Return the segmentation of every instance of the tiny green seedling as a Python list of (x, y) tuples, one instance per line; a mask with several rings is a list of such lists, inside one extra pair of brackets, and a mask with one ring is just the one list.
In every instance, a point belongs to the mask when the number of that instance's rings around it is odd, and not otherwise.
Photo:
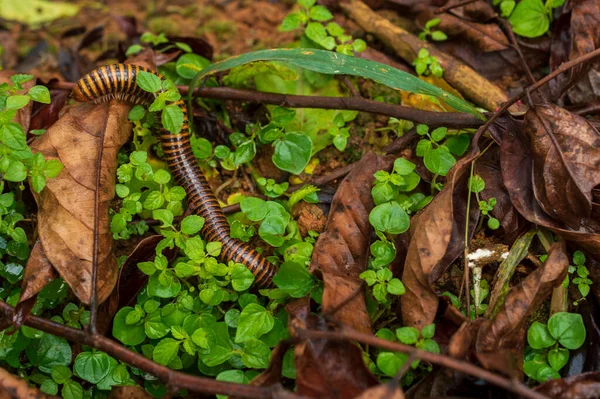
[(423, 31), (417, 36), (422, 40), (426, 40), (430, 37), (433, 41), (444, 41), (448, 39), (447, 35), (443, 31), (439, 30), (434, 30), (432, 29), (440, 24), (441, 20), (439, 18), (435, 18), (428, 21), (427, 22)]
[(418, 53), (416, 58), (413, 63), (413, 64), (418, 75), (423, 75), (425, 76), (432, 75), (436, 77), (441, 78), (443, 75), (444, 70), (441, 66), (438, 59), (435, 57), (430, 55), (429, 51), (425, 48), (421, 48)]

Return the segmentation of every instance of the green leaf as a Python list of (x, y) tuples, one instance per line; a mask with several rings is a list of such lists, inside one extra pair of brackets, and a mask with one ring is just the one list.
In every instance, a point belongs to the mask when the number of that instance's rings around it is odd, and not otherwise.
[(204, 350), (199, 352), (198, 357), (207, 367), (214, 367), (227, 361), (232, 355), (232, 344), (229, 337), (229, 331), (227, 325), (223, 322), (214, 324), (212, 331), (217, 339), (214, 345), (210, 347), (210, 350)]
[(268, 209), (265, 201), (259, 198), (253, 197), (244, 197), (240, 203), (240, 207), (242, 212), (252, 221), (260, 221), (264, 219), (268, 213)]
[(130, 346), (134, 346), (142, 343), (146, 337), (143, 325), (139, 324), (133, 325), (126, 324), (126, 319), (129, 314), (135, 310), (131, 307), (123, 307), (116, 314), (113, 321), (113, 328), (112, 332), (114, 337), (124, 344)]
[(550, 21), (542, 0), (521, 0), (516, 7), (511, 15), (509, 20), (515, 33), (530, 38), (539, 37), (548, 31), (549, 27)]
[(235, 263), (232, 269), (231, 276), (231, 281), (233, 289), (238, 292), (247, 290), (252, 284), (254, 282), (255, 278), (251, 271), (247, 267), (239, 263)]
[(448, 148), (451, 153), (457, 156), (463, 156), (470, 144), (470, 134), (459, 134), (461, 135), (452, 136), (448, 138), (445, 142), (445, 144)]
[(152, 213), (152, 217), (153, 219), (161, 221), (163, 223), (161, 227), (163, 227), (163, 228), (172, 226), (173, 220), (174, 220), (174, 216), (172, 212), (168, 210), (162, 209), (157, 209), (159, 210), (154, 210)]
[(63, 399), (82, 399), (83, 397), (83, 390), (82, 386), (78, 383), (73, 381), (68, 381), (63, 387), (61, 392), (63, 397)]
[(34, 86), (29, 90), (28, 95), (35, 101), (46, 104), (50, 104), (51, 102), (50, 93), (47, 87), (41, 85), (37, 85), (35, 86)]
[(256, 145), (254, 140), (248, 140), (239, 146), (234, 153), (234, 158), (233, 160), (235, 165), (238, 166), (244, 163), (249, 162), (253, 160), (256, 154)]
[(399, 279), (395, 278), (388, 283), (387, 288), (387, 292), (393, 295), (403, 295), (407, 292), (403, 284)]
[(61, 365), (57, 365), (59, 366), (55, 366), (51, 371), (51, 374), (52, 378), (55, 382), (59, 384), (63, 384), (67, 382), (71, 377), (72, 373), (70, 369), (68, 367)]
[(203, 228), (204, 224), (204, 218), (196, 215), (190, 215), (183, 219), (181, 223), (181, 232), (188, 235), (192, 235), (196, 234)]
[(158, 343), (154, 349), (153, 356), (153, 360), (157, 363), (165, 366), (172, 362), (176, 357), (179, 350), (180, 341), (175, 340), (171, 338), (164, 338)]
[(478, 175), (472, 175), (474, 176), (470, 177), (468, 182), (469, 188), (472, 193), (479, 193), (485, 189), (485, 181)]
[(274, 317), (263, 307), (257, 304), (251, 303), (244, 308), (241, 312), (236, 333), (235, 340), (236, 343), (241, 343), (253, 339), (257, 339), (262, 335), (270, 331), (274, 325)]
[(567, 363), (569, 359), (569, 350), (564, 348), (553, 348), (548, 353), (548, 361), (551, 367), (557, 372), (561, 370)]
[(26, 141), (26, 137), (25, 133), (23, 129), (19, 124), (15, 123), (6, 123), (0, 127), (0, 139), (5, 145), (11, 149), (19, 150), (23, 149), (27, 147)]
[(168, 105), (163, 109), (161, 117), (162, 123), (164, 128), (170, 132), (176, 134), (180, 132), (182, 128), (184, 120), (184, 114), (182, 110), (179, 106), (175, 105)]
[(297, 13), (290, 13), (285, 17), (278, 30), (281, 31), (286, 32), (294, 30), (300, 27), (300, 26), (302, 22), (301, 14)]
[(439, 128), (434, 129), (430, 134), (433, 140), (433, 141), (438, 142), (444, 139), (447, 133), (447, 128), (443, 127), (439, 127)]
[(333, 18), (333, 16), (329, 10), (323, 6), (319, 5), (314, 5), (316, 6), (311, 7), (309, 13), (309, 15), (310, 19), (318, 21), (323, 22), (327, 21)]
[(273, 163), (280, 169), (295, 174), (300, 174), (308, 164), (310, 160), (313, 146), (311, 138), (307, 134), (296, 132), (289, 132), (284, 135), (282, 140), (278, 140), (275, 145), (275, 150), (272, 157)]
[(586, 332), (582, 317), (580, 314), (563, 312), (559, 312), (550, 317), (548, 321), (548, 329), (554, 338), (556, 338), (561, 345), (568, 349), (575, 350), (582, 346), (585, 341), (586, 336)]
[(552, 336), (546, 325), (537, 321), (535, 321), (528, 330), (527, 335), (528, 342), (531, 347), (535, 349), (541, 349), (549, 347), (553, 345), (557, 341)]
[(424, 326), (421, 331), (421, 334), (423, 338), (430, 339), (435, 335), (435, 324), (431, 324)]
[(298, 0), (298, 4), (299, 4), (303, 7), (307, 9), (308, 9), (313, 6), (316, 2), (316, 0)]
[(416, 165), (413, 163), (404, 158), (397, 158), (394, 162), (394, 166), (393, 170), (397, 173), (404, 176), (409, 174), (415, 170)]
[(178, 58), (176, 65), (176, 71), (178, 75), (185, 79), (191, 79), (199, 72), (210, 64), (209, 60), (196, 54), (185, 54)]
[(144, 71), (140, 71), (136, 77), (136, 82), (138, 86), (147, 92), (154, 93), (158, 92), (161, 88), (162, 84), (161, 80), (156, 74), (149, 72)]
[(93, 384), (97, 383), (107, 376), (110, 370), (110, 359), (107, 354), (100, 352), (81, 352), (76, 358), (74, 364), (74, 371), (79, 377)]
[(410, 223), (410, 219), (406, 212), (396, 201), (392, 202), (386, 203), (374, 207), (369, 215), (369, 221), (374, 228), (381, 232), (393, 234), (401, 234), (408, 230)]
[(425, 82), (409, 73), (391, 67), (387, 65), (354, 57), (328, 51), (315, 49), (280, 49), (262, 50), (241, 55), (211, 65), (195, 76), (191, 85), (193, 89), (203, 77), (241, 65), (257, 61), (277, 61), (286, 62), (299, 67), (326, 74), (343, 74), (371, 79), (394, 89), (420, 94), (432, 96), (441, 100), (457, 110), (475, 115), (483, 119), (482, 114), (469, 104), (433, 85)]
[(6, 109), (12, 110), (20, 109), (24, 107), (29, 103), (30, 99), (31, 98), (27, 95), (12, 95), (7, 98), (6, 103)]
[(448, 39), (448, 36), (442, 31), (441, 31), (438, 30), (431, 33), (431, 38), (435, 41), (444, 41)]
[(396, 335), (401, 343), (408, 345), (413, 345), (417, 343), (419, 336), (419, 332), (416, 328), (412, 327), (402, 327), (396, 330)]
[(382, 352), (377, 355), (376, 362), (377, 366), (386, 376), (390, 377), (394, 377), (398, 372), (402, 366), (408, 359), (408, 355), (402, 353)]
[(44, 173), (47, 178), (53, 178), (57, 176), (63, 170), (64, 166), (59, 160), (55, 159), (49, 159), (45, 164), (44, 169)]
[(583, 252), (579, 250), (578, 250), (573, 253), (573, 262), (576, 266), (580, 266), (585, 265), (586, 259), (586, 258)]
[(40, 340), (29, 345), (26, 349), (27, 356), (33, 365), (38, 367), (42, 372), (50, 373), (53, 367), (60, 365), (67, 366), (72, 362), (72, 352), (70, 344), (63, 338), (60, 338), (50, 334), (44, 334)]
[(40, 386), (40, 390), (45, 393), (49, 395), (56, 395), (58, 392), (58, 384), (54, 381), (50, 379), (45, 379)]
[(314, 285), (314, 279), (305, 266), (296, 262), (284, 262), (273, 279), (273, 283), (280, 289), (286, 292), (294, 298), (300, 298), (308, 294)]
[(128, 57), (131, 55), (135, 54), (143, 50), (143, 48), (142, 46), (138, 44), (136, 44), (129, 46), (129, 47), (126, 51), (125, 55)]
[(263, 342), (259, 340), (250, 340), (245, 343), (242, 355), (242, 361), (245, 366), (251, 368), (266, 368), (268, 367), (271, 354), (271, 351), (267, 345)]
[(456, 164), (456, 160), (449, 151), (446, 147), (439, 147), (425, 152), (424, 159), (424, 163), (428, 170), (437, 175), (445, 176), (452, 167)]

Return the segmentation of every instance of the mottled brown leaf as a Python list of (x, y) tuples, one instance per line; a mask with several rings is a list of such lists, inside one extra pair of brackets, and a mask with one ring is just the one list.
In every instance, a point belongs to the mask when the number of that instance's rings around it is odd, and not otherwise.
[(129, 106), (123, 103), (113, 101), (105, 105), (80, 104), (70, 107), (60, 119), (41, 137), (31, 145), (33, 151), (42, 153), (46, 159), (59, 159), (64, 165), (64, 170), (55, 178), (49, 180), (45, 189), (39, 194), (34, 194), (39, 209), (38, 218), (38, 230), (41, 242), (48, 259), (82, 302), (89, 303), (91, 292), (92, 263), (94, 248), (94, 201), (97, 190), (99, 199), (98, 250), (98, 280), (97, 292), (99, 303), (106, 299), (116, 283), (117, 273), (116, 259), (112, 252), (112, 238), (109, 227), (108, 213), (109, 201), (114, 197), (115, 177), (118, 150), (128, 140), (130, 128), (127, 118)]
[[(297, 378), (298, 394), (308, 397), (317, 398), (352, 398), (378, 383), (377, 379), (370, 373), (363, 362), (361, 349), (352, 343), (344, 341), (331, 341), (323, 339), (309, 339), (296, 344), (294, 350)], [(310, 312), (310, 298), (306, 297), (288, 304), (286, 308), (289, 314), (289, 327), (292, 337), (297, 336), (298, 329), (327, 330), (328, 326), (324, 319)]]
[(592, 189), (600, 183), (600, 134), (586, 119), (555, 105), (540, 105), (533, 108), (526, 113), (524, 132), (529, 141), (533, 160), (533, 180), (535, 196), (542, 209), (552, 217), (561, 221), (573, 229), (579, 228), (582, 218), (591, 216), (592, 206)]
[(310, 268), (311, 272), (321, 275), (325, 284), (323, 296), (323, 313), (336, 309), (360, 289), (361, 292), (332, 315), (333, 319), (362, 332), (371, 333), (371, 321), (367, 311), (363, 292), (361, 288), (363, 281), (358, 277), (367, 267), (371, 231), (371, 227), (368, 219), (370, 211), (374, 206), (371, 194), (374, 173), (379, 170), (391, 168), (393, 157), (382, 158), (370, 152), (362, 157), (361, 161), (347, 176), (340, 185), (334, 197), (325, 232), (320, 235), (315, 245)]
[(548, 257), (542, 268), (537, 269), (521, 282), (510, 290), (501, 309), (493, 319), (482, 322), (477, 334), (476, 347), (476, 355), (481, 364), (487, 368), (505, 373), (515, 378), (520, 378), (522, 373), (523, 352), (526, 341), (525, 336), (525, 329), (528, 318), (551, 293), (554, 288), (562, 283), (567, 272), (569, 261), (564, 242), (555, 242), (548, 252)]
[[(464, 245), (464, 239), (468, 193), (467, 181), (469, 176), (470, 164), (466, 162), (459, 162), (449, 174), (444, 188), (425, 209), (422, 213), (412, 218), (411, 222), (413, 234), (411, 240), (405, 262), (402, 280), (406, 288), (406, 293), (401, 300), (402, 317), (405, 325), (420, 328), (433, 322), (438, 308), (438, 295), (433, 286), (445, 270), (462, 252)], [(474, 200), (471, 203), (469, 223), (469, 231), (472, 235), (478, 217), (479, 211)]]

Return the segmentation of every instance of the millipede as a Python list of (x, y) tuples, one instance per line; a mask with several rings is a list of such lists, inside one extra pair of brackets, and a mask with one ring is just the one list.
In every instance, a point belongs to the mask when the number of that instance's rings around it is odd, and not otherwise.
[[(196, 161), (190, 143), (190, 131), (186, 105), (182, 98), (173, 103), (182, 110), (184, 117), (183, 126), (179, 134), (174, 134), (161, 127), (160, 140), (166, 161), (178, 185), (182, 186), (187, 194), (190, 208), (198, 215), (204, 218), (205, 223), (201, 231), (202, 236), (209, 242), (218, 241), (222, 243), (221, 260), (227, 262), (231, 260), (244, 265), (254, 274), (256, 284), (260, 287), (269, 287), (276, 272), (276, 267), (263, 256), (243, 242), (230, 236), (230, 228), (216, 197)], [(137, 85), (136, 78), (140, 71), (148, 72), (158, 76), (162, 81), (166, 79), (156, 72), (140, 66), (129, 64), (113, 64), (98, 68), (81, 78), (75, 86), (71, 95), (76, 101), (97, 103), (106, 102), (114, 98), (133, 104), (147, 105), (154, 100), (154, 94), (144, 91)]]

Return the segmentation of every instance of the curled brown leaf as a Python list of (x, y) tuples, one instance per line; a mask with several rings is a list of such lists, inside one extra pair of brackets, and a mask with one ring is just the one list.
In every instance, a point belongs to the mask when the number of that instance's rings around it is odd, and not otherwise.
[(310, 268), (311, 272), (321, 275), (325, 284), (323, 296), (323, 313), (336, 310), (331, 318), (362, 332), (371, 333), (371, 321), (367, 311), (362, 286), (363, 281), (358, 277), (367, 268), (371, 230), (368, 214), (374, 205), (371, 194), (374, 173), (379, 170), (391, 168), (393, 157), (383, 158), (372, 153), (365, 155), (341, 183), (334, 197), (325, 232), (320, 235), (315, 245)]
[(91, 289), (92, 264), (94, 248), (95, 208), (95, 194), (99, 190), (98, 258), (98, 280), (97, 292), (99, 303), (106, 299), (116, 283), (117, 273), (116, 259), (112, 252), (112, 237), (110, 232), (108, 216), (109, 201), (114, 197), (117, 151), (128, 140), (130, 128), (127, 118), (129, 106), (123, 103), (113, 101), (105, 105), (78, 104), (67, 109), (64, 115), (42, 136), (31, 145), (32, 151), (42, 153), (46, 159), (58, 159), (65, 167), (57, 177), (48, 181), (45, 189), (40, 194), (34, 194), (39, 209), (38, 218), (38, 230), (41, 242), (48, 259), (82, 302), (89, 303), (92, 294)]
[[(433, 322), (438, 308), (439, 299), (433, 285), (447, 268), (461, 253), (464, 247), (465, 228), (468, 193), (467, 181), (469, 177), (470, 163), (461, 161), (453, 169), (448, 176), (444, 189), (436, 195), (434, 199), (421, 214), (413, 217), (411, 231), (413, 231), (403, 271), (402, 280), (406, 288), (406, 293), (401, 300), (402, 317), (405, 325), (420, 328)], [(479, 211), (473, 199), (470, 208), (469, 231), (472, 235), (478, 217)]]
[(579, 228), (582, 218), (591, 216), (592, 206), (592, 189), (600, 183), (600, 133), (584, 118), (571, 113), (560, 107), (548, 104), (534, 107), (526, 113), (524, 132), (529, 141), (533, 162), (533, 180), (535, 196), (542, 209), (552, 217), (561, 221), (573, 229)]

